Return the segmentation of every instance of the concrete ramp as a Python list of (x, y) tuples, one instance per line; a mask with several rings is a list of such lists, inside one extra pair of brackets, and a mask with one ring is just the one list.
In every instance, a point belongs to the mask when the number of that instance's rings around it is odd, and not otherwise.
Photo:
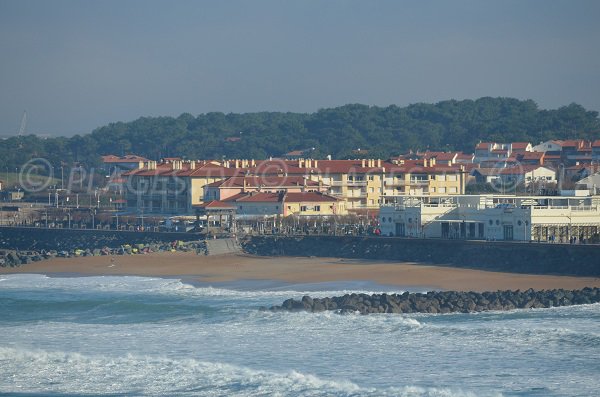
[(208, 252), (208, 255), (214, 255), (233, 254), (242, 253), (242, 249), (236, 239), (230, 238), (224, 239), (210, 239), (206, 240), (206, 248)]

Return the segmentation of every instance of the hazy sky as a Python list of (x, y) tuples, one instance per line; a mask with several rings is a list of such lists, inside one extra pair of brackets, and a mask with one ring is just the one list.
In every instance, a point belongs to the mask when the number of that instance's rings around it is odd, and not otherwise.
[(309, 112), (350, 103), (403, 106), (417, 102), (436, 102), (447, 99), (474, 99), (484, 96), (505, 96), (534, 100), (543, 108), (556, 108), (576, 101), (590, 110), (600, 110), (600, 1), (555, 0), (443, 1), (331, 1), (260, 1), (145, 1), (60, 1), (0, 0), (0, 134), (17, 134), (24, 109), (28, 114), (28, 133), (67, 135), (89, 133), (95, 128), (116, 121), (131, 121), (141, 116), (178, 115), (182, 113), (280, 111)]

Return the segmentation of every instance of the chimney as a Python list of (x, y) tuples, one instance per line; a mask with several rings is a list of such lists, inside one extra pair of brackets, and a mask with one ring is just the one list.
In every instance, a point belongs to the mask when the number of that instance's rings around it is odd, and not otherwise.
[(378, 159), (377, 162), (377, 167), (381, 167), (381, 159)]
[(140, 169), (144, 168), (145, 164), (145, 162), (143, 161), (139, 161), (138, 164), (138, 169)]
[(318, 160), (314, 160), (314, 168), (317, 168), (318, 166)]
[(190, 162), (190, 170), (194, 170), (196, 167), (196, 162), (197, 161), (193, 160), (191, 161)]
[(256, 163), (254, 159), (251, 159), (251, 166), (254, 167), (256, 166)]
[(365, 166), (365, 159), (362, 159), (361, 162), (361, 167), (364, 168)]
[(436, 163), (436, 158), (434, 157), (433, 156), (430, 160), (430, 166), (434, 166)]
[(312, 165), (311, 159), (306, 159), (306, 168), (311, 168), (311, 163)]
[(298, 161), (298, 166), (299, 168), (303, 168), (304, 166), (304, 160), (301, 158), (299, 158)]
[(240, 161), (237, 159), (236, 158), (234, 166), (236, 169), (239, 168), (240, 164)]

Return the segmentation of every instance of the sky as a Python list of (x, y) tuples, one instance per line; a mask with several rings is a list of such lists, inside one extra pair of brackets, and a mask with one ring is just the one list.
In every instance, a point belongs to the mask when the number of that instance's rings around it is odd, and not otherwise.
[(182, 113), (282, 111), (305, 112), (352, 103), (383, 106), (394, 104), (401, 106), (419, 102), (435, 103), (447, 99), (476, 99), (484, 96), (532, 99), (542, 108), (553, 109), (576, 102), (591, 110), (600, 110), (600, 2), (595, 0), (480, 0), (348, 1), (221, 0), (209, 1), (107, 0), (95, 1), (73, 0), (0, 0), (0, 135), (17, 135), (24, 110), (27, 114), (26, 133), (67, 136), (85, 134), (111, 122), (130, 121), (145, 116), (177, 116)]

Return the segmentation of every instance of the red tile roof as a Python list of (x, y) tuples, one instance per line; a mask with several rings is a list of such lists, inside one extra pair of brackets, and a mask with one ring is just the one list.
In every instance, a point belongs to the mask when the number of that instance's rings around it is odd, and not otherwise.
[(224, 180), (211, 183), (206, 186), (211, 187), (257, 187), (279, 187), (283, 188), (287, 187), (310, 186), (319, 186), (319, 182), (313, 181), (300, 176), (285, 176), (281, 177), (275, 176), (269, 176), (251, 175), (253, 176), (237, 177), (231, 177)]
[(522, 161), (523, 160), (540, 160), (546, 156), (545, 152), (525, 152), (523, 153), (518, 155), (518, 159)]
[(302, 192), (300, 193), (287, 193), (285, 196), (285, 202), (290, 203), (313, 202), (336, 202), (340, 200), (335, 197), (320, 193), (316, 192)]
[(528, 142), (513, 142), (511, 145), (512, 149), (515, 150), (524, 150), (531, 144)]
[(140, 156), (130, 154), (120, 157), (121, 156), (109, 155), (101, 156), (102, 158), (103, 163), (137, 163), (141, 161), (147, 161), (149, 160), (145, 158)]
[(235, 209), (235, 206), (234, 206), (223, 201), (218, 201), (214, 200), (208, 202), (197, 205), (194, 205), (194, 207), (207, 208), (209, 209), (213, 208), (218, 209)]
[[(270, 193), (258, 192), (256, 193), (250, 193), (244, 194), (240, 197), (234, 200), (236, 202), (277, 202), (281, 201), (283, 195), (279, 193)], [(232, 201), (230, 197), (227, 201)]]

